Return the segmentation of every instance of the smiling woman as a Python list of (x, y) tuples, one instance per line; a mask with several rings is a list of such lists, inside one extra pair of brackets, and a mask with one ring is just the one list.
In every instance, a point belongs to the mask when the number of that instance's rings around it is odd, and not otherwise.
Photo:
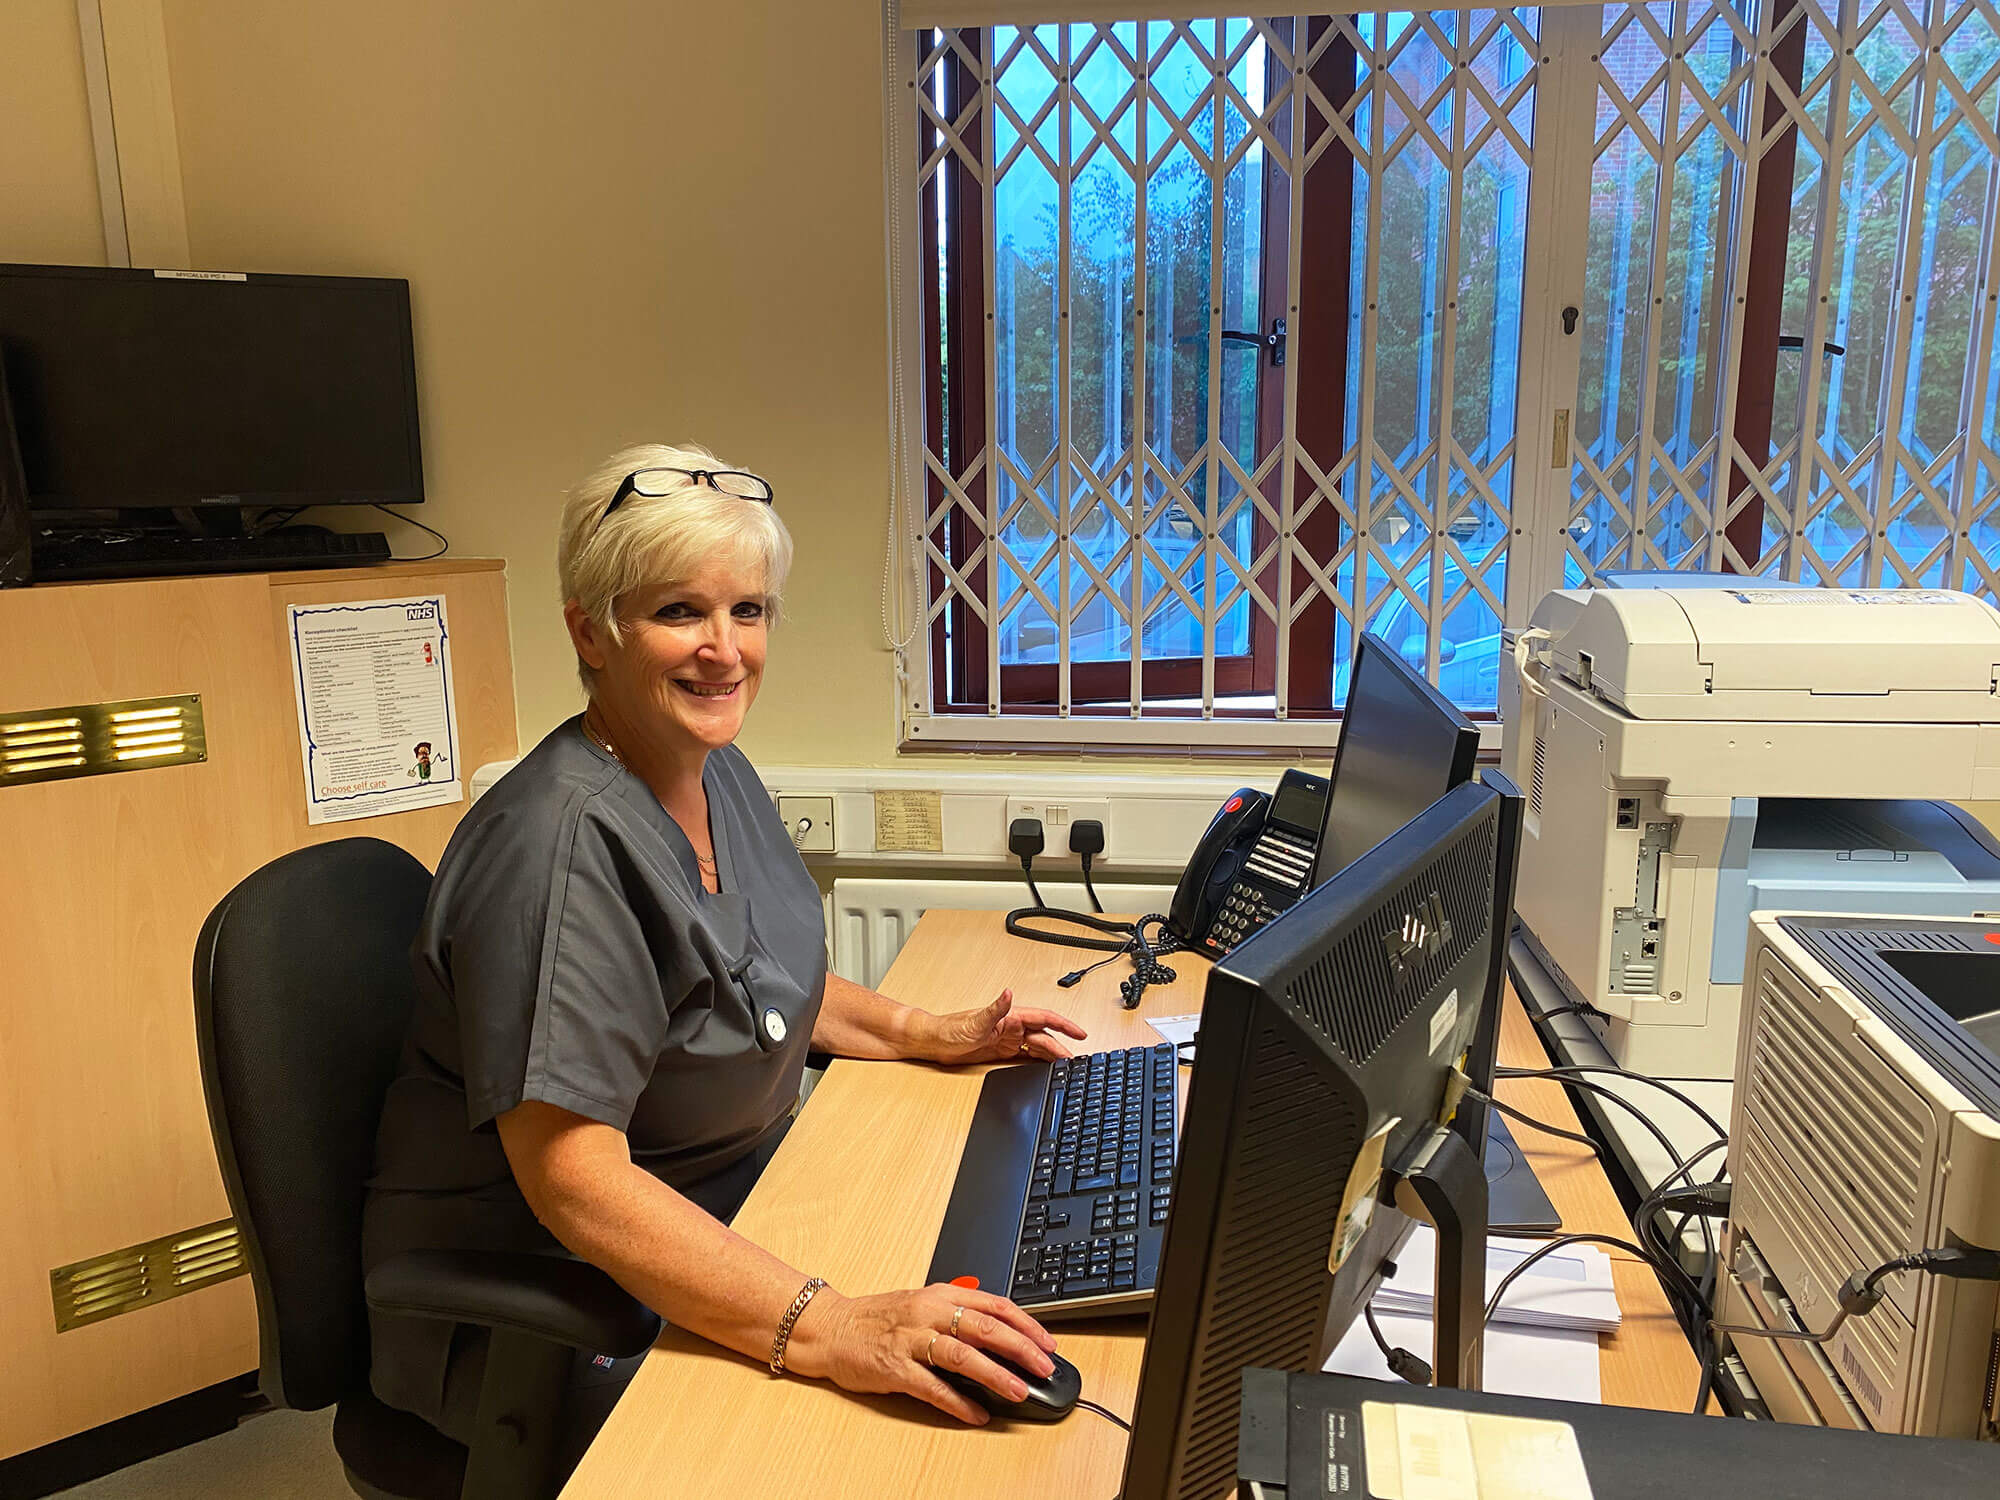
[[(1046, 1374), (1054, 1341), (1006, 1298), (943, 1286), (851, 1298), (779, 1260), (726, 1227), (789, 1128), (808, 1048), (851, 1057), (957, 1064), (1061, 1056), (1081, 1029), (1050, 1011), (1014, 1007), (1010, 993), (977, 1010), (933, 1016), (827, 974), (820, 895), (754, 770), (734, 743), (756, 698), (793, 548), (765, 480), (696, 448), (650, 446), (618, 452), (567, 498), (559, 548), (564, 613), (589, 701), (473, 806), (443, 855), (415, 949), (420, 1002), (385, 1104), (363, 1233), (367, 1264), (410, 1249), (496, 1248), (575, 1255), (596, 1264), (672, 1322), (767, 1364), (860, 1391), (909, 1393), (971, 1423), (986, 1413), (940, 1376), (951, 1371), (1017, 1400), (1021, 1382), (994, 1359)], [(374, 1314), (371, 1379), (376, 1396), (463, 1441), (474, 1431), (488, 1336), (480, 1329)], [(639, 1363), (578, 1354), (562, 1419), (565, 1465), (577, 1459)]]

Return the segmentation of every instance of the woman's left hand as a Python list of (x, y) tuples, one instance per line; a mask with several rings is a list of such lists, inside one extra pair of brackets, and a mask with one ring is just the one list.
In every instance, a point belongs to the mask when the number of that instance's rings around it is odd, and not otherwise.
[(937, 1016), (923, 1056), (933, 1061), (956, 1065), (1025, 1059), (1053, 1060), (1071, 1055), (1070, 1050), (1057, 1034), (1083, 1041), (1087, 1032), (1067, 1017), (1041, 1008), (1014, 1008), (1011, 988), (985, 1007)]

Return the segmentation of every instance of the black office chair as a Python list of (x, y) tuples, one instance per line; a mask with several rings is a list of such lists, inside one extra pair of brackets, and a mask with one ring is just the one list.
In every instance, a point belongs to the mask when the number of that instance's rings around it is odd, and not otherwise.
[[(260, 1387), (277, 1405), (308, 1410), (339, 1402), (332, 1436), (350, 1486), (366, 1500), (487, 1500), (552, 1494), (555, 1427), (574, 1348), (630, 1357), (649, 1348), (661, 1328), (658, 1317), (591, 1265), (561, 1257), (489, 1252), (412, 1252), (361, 1273), (361, 1215), (382, 1101), (394, 1074), (416, 995), (410, 955), (431, 876), (405, 851), (375, 839), (353, 838), (297, 850), (257, 870), (220, 901), (202, 928), (193, 962), (197, 1039), (210, 1121), (228, 1195), (244, 1245), (260, 1318)], [(493, 1335), (478, 1410), (479, 1435), (469, 1450), (420, 1420), (376, 1401), (368, 1386), (368, 1308), (488, 1327)]]

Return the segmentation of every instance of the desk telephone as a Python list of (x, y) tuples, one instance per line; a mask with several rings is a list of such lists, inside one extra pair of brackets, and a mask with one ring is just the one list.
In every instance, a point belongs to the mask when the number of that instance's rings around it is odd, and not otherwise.
[(1311, 889), (1330, 788), (1329, 780), (1287, 769), (1273, 797), (1246, 787), (1228, 797), (1203, 835), (1175, 893), (1165, 925), (1190, 950), (1220, 957), (1296, 903)]

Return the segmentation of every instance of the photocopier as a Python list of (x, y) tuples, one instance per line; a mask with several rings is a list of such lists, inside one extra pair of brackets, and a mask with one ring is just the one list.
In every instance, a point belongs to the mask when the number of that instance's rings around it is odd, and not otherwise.
[(1641, 575), (1546, 595), (1525, 628), (1502, 639), (1515, 669), (1502, 672), (1503, 770), (1528, 792), (1516, 907), (1528, 948), (1622, 1066), (1657, 1076), (1726, 1079), (1733, 1074), (1750, 912), (1765, 909), (1965, 916), (2000, 914), (2000, 841), (1954, 802), (2000, 800), (2000, 610), (1966, 593), (1924, 589), (1866, 590), (1787, 586), (1733, 575)]

